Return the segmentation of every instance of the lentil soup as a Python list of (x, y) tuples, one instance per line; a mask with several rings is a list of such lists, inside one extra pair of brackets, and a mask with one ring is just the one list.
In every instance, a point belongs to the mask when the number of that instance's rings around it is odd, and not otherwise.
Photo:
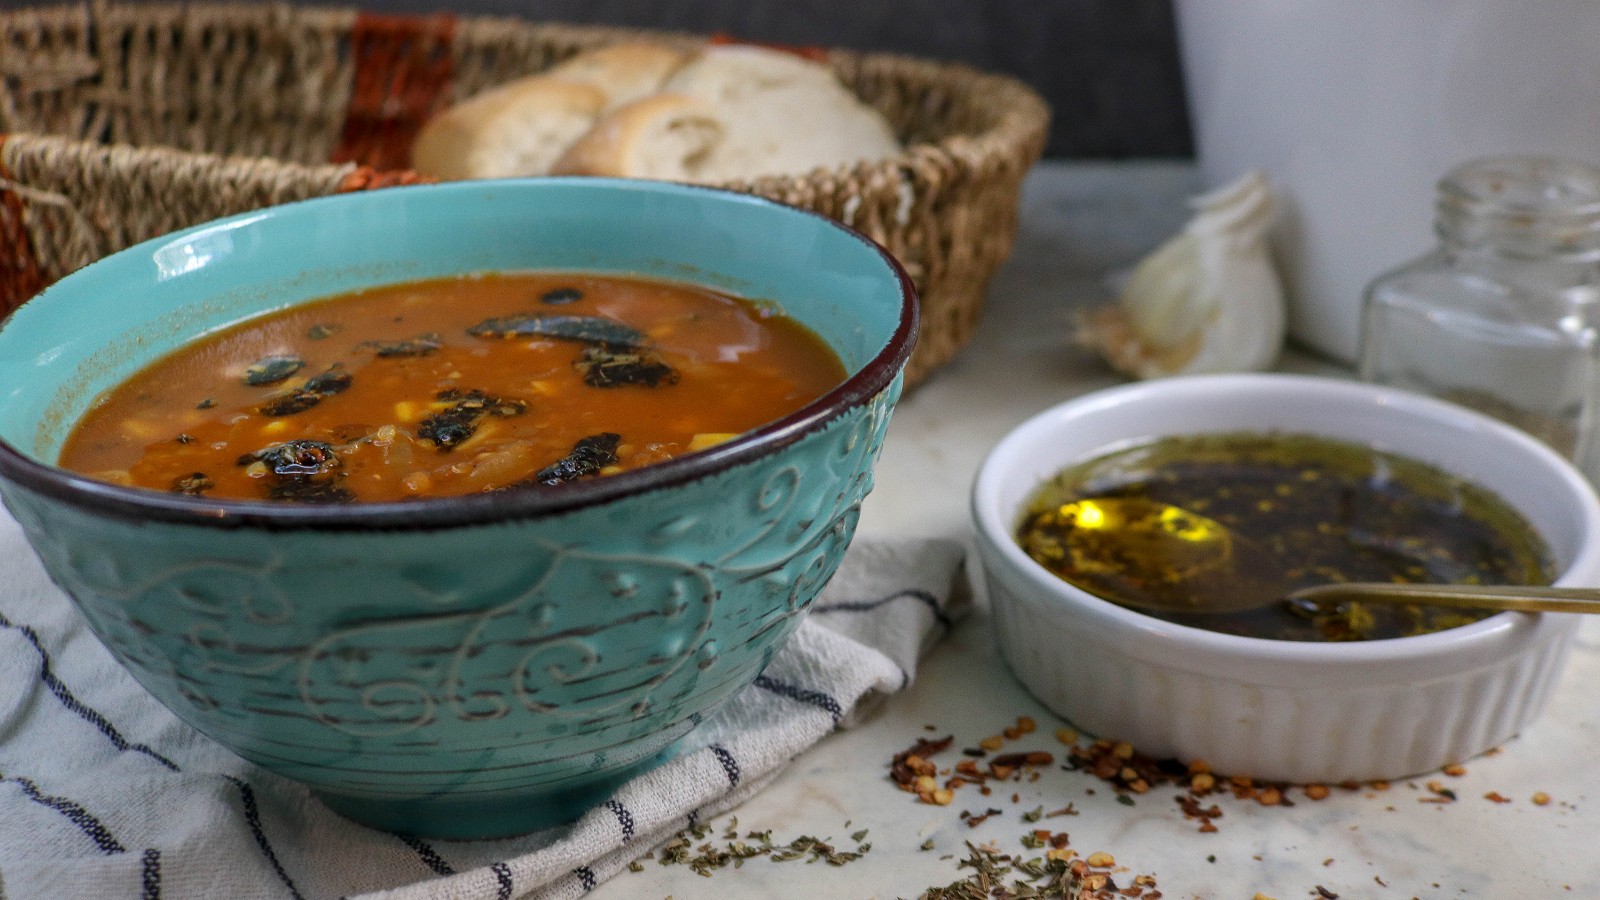
[(211, 497), (313, 503), (385, 501), (529, 487), (537, 489), (628, 470), (708, 447), (793, 412), (844, 381), (844, 366), (821, 339), (771, 306), (676, 282), (570, 273), (473, 274), (377, 287), (298, 306), (233, 326), (180, 348), (103, 395), (76, 425), (60, 453), (60, 466), (114, 483)]

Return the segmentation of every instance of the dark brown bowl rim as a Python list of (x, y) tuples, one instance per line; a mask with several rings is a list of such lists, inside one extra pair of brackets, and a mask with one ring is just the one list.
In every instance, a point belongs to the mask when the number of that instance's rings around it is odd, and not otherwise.
[[(35, 460), (0, 438), (0, 479), (91, 513), (138, 522), (158, 522), (216, 528), (279, 531), (408, 531), (500, 523), (560, 514), (693, 482), (759, 459), (790, 445), (882, 392), (903, 369), (915, 345), (920, 307), (914, 285), (903, 267), (882, 245), (856, 230), (814, 211), (762, 197), (700, 185), (673, 185), (804, 214), (865, 244), (885, 262), (900, 284), (901, 308), (897, 327), (881, 351), (837, 386), (799, 409), (716, 447), (602, 478), (575, 482), (553, 488), (330, 506), (202, 498), (100, 482)], [(351, 202), (360, 194), (309, 199), (288, 205)], [(426, 191), (434, 186), (423, 185), (384, 189)]]

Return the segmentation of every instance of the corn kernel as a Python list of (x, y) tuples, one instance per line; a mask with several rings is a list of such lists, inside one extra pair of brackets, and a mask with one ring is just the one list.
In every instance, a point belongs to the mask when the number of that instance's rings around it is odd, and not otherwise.
[(689, 452), (693, 452), (706, 449), (728, 441), (736, 437), (738, 433), (700, 433), (693, 436), (690, 441), (687, 448)]

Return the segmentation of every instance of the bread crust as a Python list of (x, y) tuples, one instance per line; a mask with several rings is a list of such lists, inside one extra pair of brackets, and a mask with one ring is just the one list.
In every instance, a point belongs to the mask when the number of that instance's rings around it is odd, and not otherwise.
[(594, 86), (541, 76), (530, 76), (502, 84), (454, 106), (429, 122), (419, 133), (412, 147), (412, 167), (422, 174), (442, 179), (527, 176), (547, 174), (550, 165), (572, 142), (589, 130), (604, 108), (607, 95)]
[(679, 181), (701, 181), (701, 169), (724, 136), (724, 130), (712, 107), (699, 99), (680, 94), (665, 93), (649, 96), (624, 106), (603, 117), (553, 164), (551, 174), (654, 178)]
[(662, 44), (646, 41), (632, 41), (602, 47), (581, 53), (547, 70), (546, 76), (597, 87), (606, 93), (605, 110), (613, 110), (659, 91), (665, 81), (690, 59), (691, 52)]

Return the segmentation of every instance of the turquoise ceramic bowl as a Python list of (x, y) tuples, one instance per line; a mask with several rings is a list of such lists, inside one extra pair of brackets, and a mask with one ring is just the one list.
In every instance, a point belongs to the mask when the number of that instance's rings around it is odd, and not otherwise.
[[(569, 819), (666, 753), (700, 718), (756, 677), (835, 569), (851, 537), (915, 334), (916, 302), (907, 277), (878, 245), (822, 217), (740, 194), (648, 182), (546, 179), (401, 188), (308, 201), (218, 221), (124, 250), (69, 276), (22, 307), (0, 329), (0, 492), (53, 578), (70, 594), (105, 645), (149, 691), (198, 729), (252, 762), (310, 786), (334, 809), (372, 826), (433, 836), (480, 837), (516, 833)], [(274, 309), (368, 285), (475, 270), (611, 271), (690, 281), (777, 303), (832, 345), (852, 375), (836, 389), (798, 412), (708, 451), (563, 489), (334, 507), (207, 500), (92, 482), (51, 466), (70, 427), (96, 396), (159, 355), (198, 335)]]

